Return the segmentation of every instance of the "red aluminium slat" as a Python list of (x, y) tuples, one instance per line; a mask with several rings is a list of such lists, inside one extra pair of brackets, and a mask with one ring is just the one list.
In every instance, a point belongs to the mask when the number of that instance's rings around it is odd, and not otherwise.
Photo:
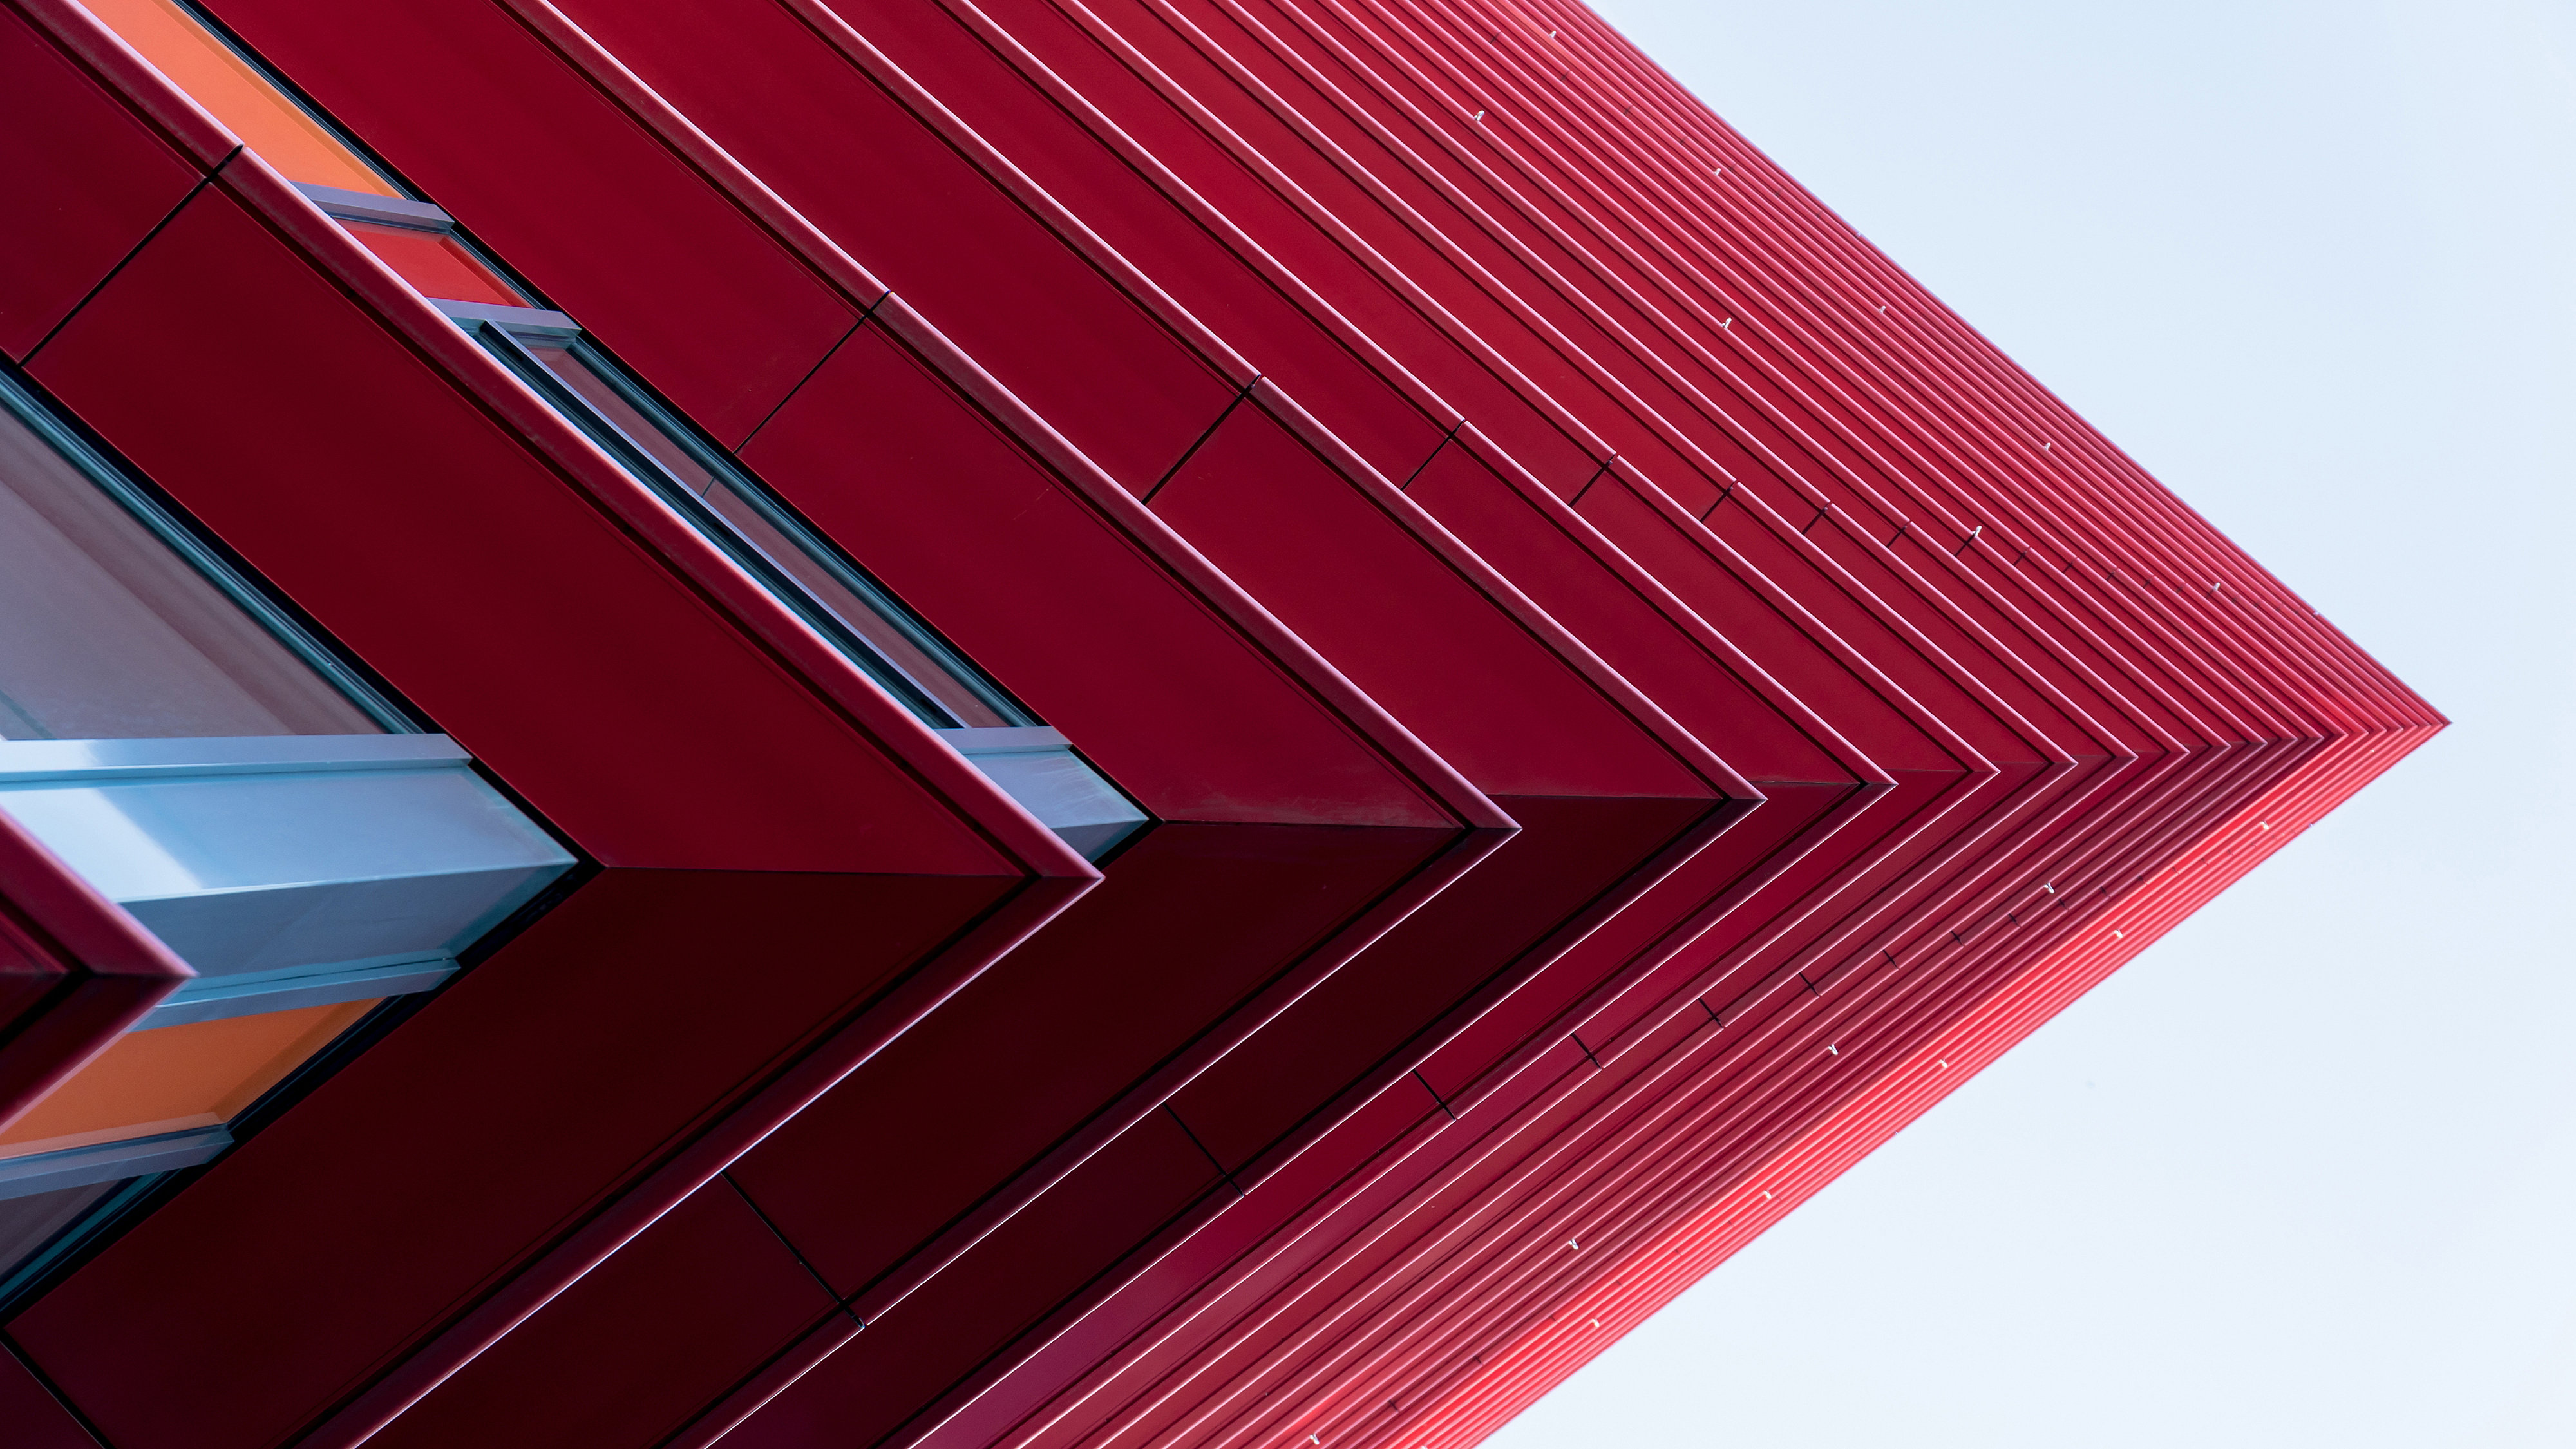
[[(1707, 189), (1696, 181), (1682, 182), (1684, 171), (1693, 176), (1702, 174), (1703, 167), (1696, 163), (1688, 168), (1668, 169), (1666, 175), (1675, 184), (1662, 194), (1664, 200), (1681, 204), (1685, 210)], [(1883, 259), (1863, 247), (1854, 247), (1845, 232), (1829, 229), (1823, 240), (1829, 244), (1840, 245), (1848, 251), (1856, 251), (1862, 267), (1884, 273), (1893, 270), (1886, 267)], [(2076, 457), (2081, 458), (2086, 450), (2105, 447), (2097, 438), (2052, 403), (2060, 422), (2070, 425), (2071, 438), (2060, 437), (2059, 442), (2071, 441), (2077, 445)], [(1740, 162), (1749, 156), (1752, 164), (1756, 168), (1767, 169), (1767, 163), (1762, 161), (1730, 133), (1723, 133), (1722, 144), (1732, 148), (1734, 159)], [(2152, 510), (2170, 515), (2172, 506), (2169, 498), (2150, 487), (2145, 494), (2139, 496), (2139, 501)], [(1921, 295), (1919, 290), (1900, 277), (1895, 279), (1906, 290), (1928, 305), (1933, 313), (1943, 321), (1955, 325), (1956, 319)], [(2233, 551), (2221, 548), (2221, 553), (2233, 558), (2232, 564), (2225, 559), (2217, 560), (2212, 564), (2238, 573), (2241, 578), (2245, 566), (2240, 556), (2233, 555)], [(1998, 374), (2009, 387), (2028, 389), (2028, 382), (2017, 373), (2005, 366)], [(1697, 117), (1708, 122), (1718, 133), (1724, 130), (1694, 104), (1686, 105), (1678, 114), (1687, 117)], [(2023, 455), (2035, 464), (2041, 462), (2045, 449), (2032, 447), (2026, 441), (2022, 446)], [(1508, 127), (1518, 124), (1518, 113), (1496, 117), (1499, 124)], [(1662, 122), (1663, 117), (1658, 113), (1649, 112), (1649, 128)], [(1625, 50), (1624, 44), (1614, 40), (1614, 49), (1633, 60), (1633, 53)], [(2357, 658), (2346, 643), (2340, 646), (2339, 652), (2346, 658)], [(2307, 614), (2303, 605), (2286, 612), (2285, 617)], [(1587, 25), (1595, 24), (1588, 15), (1581, 15), (1572, 22)], [(1721, 165), (1716, 171), (1717, 179), (1723, 183), (1728, 174)], [(2202, 535), (2206, 537), (2206, 527), (2191, 519), (2192, 526)], [(2254, 576), (2259, 580), (2269, 580), (2267, 576), (2254, 569)], [(2389, 687), (2384, 678), (2379, 684), (2371, 687), (2383, 690)], [(1619, 178), (1624, 180), (1626, 175), (1640, 174), (1633, 167)], [(1535, 119), (1546, 120), (1543, 112), (1533, 113)], [(1745, 167), (1739, 164), (1736, 174), (1741, 177)], [(2366, 668), (2364, 672), (2376, 676), (2378, 671)], [(1986, 356), (1991, 359), (1991, 349), (1985, 349)], [(2273, 585), (2273, 593), (2278, 594), (2277, 585)], [(2051, 454), (2047, 461), (2057, 461)], [(1866, 309), (1851, 309), (1858, 312)], [(1606, 110), (1603, 114), (1606, 122)]]
[[(1481, 122), (1473, 126), (1460, 126), (1451, 128), (1457, 133), (1482, 139), (1490, 129)], [(1724, 330), (1723, 335), (1734, 343), (1746, 340), (1729, 330)], [(1509, 126), (1510, 122), (1498, 118), (1497, 124)], [(1963, 529), (1958, 535), (1964, 544), (1966, 536)], [(1711, 334), (1711, 341), (1719, 334)], [(1890, 520), (1883, 519), (1882, 523)]]
[(1795, 987), (1793, 987), (1793, 990), (1795, 990)]
[[(1594, 1204), (1585, 1211), (1592, 1216), (1588, 1222), (1571, 1225), (1578, 1233), (1585, 1252), (1599, 1252), (1604, 1245), (1599, 1241), (1604, 1232), (1597, 1215), (1601, 1210), (1598, 1194), (1585, 1193), (1580, 1198)], [(1853, 1055), (1860, 1047), (1846, 1025), (1834, 1029), (1831, 1039), (1842, 1042), (1843, 1057), (1834, 1059), (1834, 1065), (1840, 1069), (1861, 1064)], [(1543, 1256), (1564, 1258), (1555, 1248), (1542, 1244), (1539, 1249)], [(1550, 1235), (1547, 1227), (1541, 1226), (1529, 1234), (1534, 1239), (1547, 1239)], [(1555, 1239), (1563, 1240), (1568, 1224), (1559, 1224)], [(1809, 1050), (1817, 1052), (1816, 1059), (1821, 1064), (1826, 1058), (1811, 1042)], [(1704, 1018), (1697, 1024), (1705, 1026)]]
[[(2159, 935), (2163, 928), (2282, 843), (2293, 830), (2293, 801), (2276, 799), (2259, 808), (2272, 828), (2257, 835), (2260, 844), (2200, 883), (2179, 908), (2140, 918), (2150, 892), (2094, 924), (2088, 948), (2069, 948), (1927, 1044), (1908, 1063), (1841, 1108), (1832, 1123), (1807, 1134), (1793, 1153), (1773, 1163), (1597, 1279), (1584, 1296), (1562, 1301), (1518, 1348), (1479, 1355), (1481, 1366), (1456, 1365), (1452, 1387), (1413, 1402), (1411, 1412), (1334, 1442), (1455, 1446), (1473, 1443), (1819, 1187)], [(2388, 763), (2384, 756), (2337, 780), (2295, 785), (2288, 793), (2318, 795), (2296, 811), (2313, 819)], [(2395, 745), (2400, 754), (2426, 732), (2420, 725), (2403, 731)], [(2195, 862), (2183, 860), (2170, 874), (2192, 874)], [(2239, 839), (2256, 835), (2238, 820)]]
[[(1595, 1237), (1588, 1229), (1587, 1232), (1584, 1232), (1584, 1240), (1587, 1240), (1587, 1243)], [(2133, 931), (2136, 931), (2136, 920), (2130, 919), (2130, 928), (2133, 928)], [(2255, 830), (2245, 830), (2250, 836)], [(1363, 1391), (1363, 1395), (1360, 1395), (1360, 1397), (1368, 1397)]]

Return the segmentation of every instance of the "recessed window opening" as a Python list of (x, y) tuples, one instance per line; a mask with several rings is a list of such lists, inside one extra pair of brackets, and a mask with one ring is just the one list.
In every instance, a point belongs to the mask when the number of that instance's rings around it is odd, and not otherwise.
[(454, 319), (534, 390), (772, 593), (1069, 844), (1097, 861), (1142, 827), (1148, 816), (875, 579), (592, 342), (468, 239), (445, 212), (416, 198), (348, 136), (186, 0), (94, 0), (92, 11), (217, 117), (388, 267)]
[[(112, 1042), (80, 1037), (82, 1064), (0, 1128), (0, 1303), (131, 1194), (119, 1187), (219, 1156), (237, 1119), (388, 999), (432, 988), (457, 970), (456, 957), (573, 865), (573, 858), (474, 772), (470, 756), (443, 735), (425, 733), (12, 375), (0, 371), (0, 814), (194, 970)], [(15, 927), (20, 948), (51, 957), (61, 948)]]
[(297, 100), (257, 59), (229, 41), (183, 0), (91, 0), (90, 11), (231, 129), (397, 274), (442, 306), (522, 378), (933, 728), (1026, 728), (1040, 722), (687, 422), (659, 403), (561, 315), (536, 311), (535, 300), (460, 235), (446, 212), (412, 198), (323, 117)]

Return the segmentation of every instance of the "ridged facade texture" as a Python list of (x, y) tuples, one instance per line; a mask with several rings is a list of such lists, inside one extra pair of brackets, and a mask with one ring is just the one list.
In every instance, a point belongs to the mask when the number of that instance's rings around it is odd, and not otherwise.
[(1583, 8), (1540, 0), (203, 0), (208, 18), (972, 659), (1152, 819), (1097, 867), (1067, 848), (441, 314), (431, 284), (371, 250), (163, 71), (73, 0), (0, 0), (0, 343), (17, 369), (544, 820), (584, 861), (563, 898), (15, 1311), (0, 1395), (120, 1449), (400, 1446), (1453, 1449), (1476, 1442), (2441, 727), (2436, 713)]

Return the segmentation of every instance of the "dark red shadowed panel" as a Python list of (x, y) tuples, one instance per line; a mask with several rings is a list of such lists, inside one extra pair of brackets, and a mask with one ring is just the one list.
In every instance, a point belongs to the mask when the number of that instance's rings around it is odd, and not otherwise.
[(477, 3), (313, 7), (293, 0), (223, 0), (207, 7), (519, 270), (542, 280), (552, 303), (589, 322), (609, 346), (722, 440), (736, 443), (770, 412), (850, 329), (859, 311), (497, 6)]
[(827, 1279), (853, 1293), (1191, 1038), (1407, 874), (1444, 838), (1429, 832), (1164, 824), (1110, 865), (1104, 882), (927, 1021), (748, 1154), (734, 1170)]
[(1346, 969), (1324, 983), (1175, 1098), (1174, 1109), (1227, 1168), (1237, 1169), (1529, 948), (1706, 813), (1706, 802), (1552, 797), (1497, 797), (1524, 829), (1472, 874), (1415, 913)]
[[(832, 1299), (731, 1183), (721, 1177), (700, 1189), (487, 1353), (449, 1380), (368, 1444), (381, 1449), (520, 1449), (649, 1445), (824, 1316), (838, 1311)], [(655, 1326), (652, 1335), (632, 1331), (641, 1322)]]
[(659, 562), (218, 188), (194, 199), (38, 357), (33, 373), (149, 475), (604, 863), (614, 865), (996, 873), (1009, 868), (968, 826), (728, 624)]
[[(504, 1270), (576, 1224), (583, 1211), (784, 1065), (820, 1025), (855, 1008), (1007, 891), (1008, 881), (783, 873), (608, 872), (592, 881), (14, 1322), (11, 1331), (121, 1445), (228, 1449), (266, 1444), (359, 1383), (391, 1353), (465, 1307)], [(155, 1345), (150, 1393), (136, 1389), (130, 1347), (139, 1336)]]
[(1111, 475), (1141, 489), (1163, 474), (1224, 408), (1236, 390), (1024, 209), (1002, 193), (774, 0), (719, 0), (671, 10), (620, 4), (572, 4), (566, 11), (692, 117), (711, 120), (726, 149), (909, 302)]
[(852, 338), (744, 450), (744, 460), (1080, 747), (1151, 812), (1165, 819), (1444, 827), (1453, 819), (1204, 603), (873, 325)]
[(0, 1347), (0, 1427), (5, 1425), (11, 1449), (102, 1449), (88, 1433), (16, 1357)]
[(182, 200), (201, 177), (198, 169), (11, 10), (0, 8), (0, 134), (43, 141), (0, 148), (0, 201), (12, 219), (0, 232), (0, 351), (21, 360)]
[[(801, 1449), (812, 1444), (870, 1444), (1050, 1309), (1107, 1268), (1210, 1190), (1231, 1194), (1210, 1161), (1167, 1114), (1146, 1119), (1084, 1165), (1055, 1191), (985, 1240), (938, 1280), (938, 1293), (921, 1295), (891, 1309), (726, 1442), (741, 1449)], [(959, 1302), (976, 1304), (972, 1314), (955, 1311)]]

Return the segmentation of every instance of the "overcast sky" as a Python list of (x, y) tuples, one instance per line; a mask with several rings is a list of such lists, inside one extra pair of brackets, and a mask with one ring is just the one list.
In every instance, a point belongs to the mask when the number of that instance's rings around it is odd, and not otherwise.
[(1491, 1440), (1493, 1449), (1915, 1449), (2576, 1447), (2576, 766), (2576, 0), (2154, 1), (1600, 0), (1602, 12), (1751, 140), (2457, 723)]

